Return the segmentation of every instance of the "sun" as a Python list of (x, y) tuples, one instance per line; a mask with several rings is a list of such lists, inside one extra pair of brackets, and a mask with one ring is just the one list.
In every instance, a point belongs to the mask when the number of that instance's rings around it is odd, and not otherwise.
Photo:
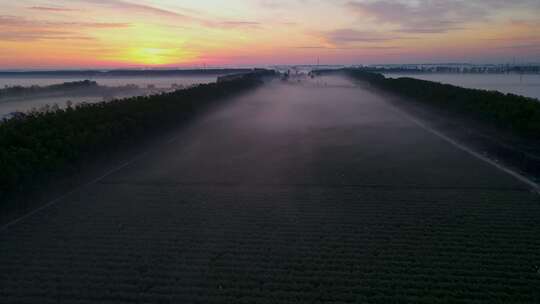
[(133, 49), (127, 59), (132, 62), (141, 64), (152, 65), (161, 65), (170, 64), (179, 61), (181, 61), (180, 54), (176, 54), (175, 50), (170, 49), (160, 48), (150, 47), (152, 48), (139, 48)]
[(124, 64), (138, 66), (164, 66), (191, 63), (199, 56), (197, 52), (192, 51), (181, 48), (151, 46), (153, 47), (132, 47), (119, 50), (116, 54), (106, 57), (107, 60), (121, 64)]

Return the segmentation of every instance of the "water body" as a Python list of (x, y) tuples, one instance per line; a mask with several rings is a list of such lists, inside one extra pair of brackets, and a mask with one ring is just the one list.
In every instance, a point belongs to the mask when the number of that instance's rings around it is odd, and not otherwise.
[[(96, 81), (99, 85), (113, 87), (124, 86), (130, 84), (135, 85), (141, 88), (152, 88), (152, 92), (156, 92), (172, 90), (176, 87), (185, 87), (197, 84), (210, 83), (217, 81), (218, 75), (190, 75), (188, 76), (182, 76), (164, 77), (154, 76), (142, 77), (138, 76), (102, 77), (87, 77), (83, 76), (69, 77), (41, 77), (37, 76), (27, 77), (22, 77), (18, 76), (12, 77), (0, 77), (0, 89), (9, 86), (22, 86), (26, 87), (34, 85), (41, 86), (46, 86), (68, 82), (87, 80)], [(60, 107), (65, 107), (67, 101), (71, 101), (74, 105), (85, 102), (90, 103), (103, 102), (105, 98), (98, 96), (72, 96), (68, 95), (56, 96), (57, 95), (32, 98), (0, 99), (0, 117), (9, 113), (16, 112), (25, 112), (34, 109), (39, 109), (47, 105), (57, 105)], [(116, 96), (110, 96), (107, 98), (121, 98), (132, 97), (134, 94), (125, 94)]]
[(389, 73), (384, 76), (392, 78), (407, 77), (450, 84), (467, 88), (494, 90), (504, 93), (510, 93), (540, 99), (540, 74), (528, 74), (524, 75), (514, 74), (451, 74), (423, 73)]

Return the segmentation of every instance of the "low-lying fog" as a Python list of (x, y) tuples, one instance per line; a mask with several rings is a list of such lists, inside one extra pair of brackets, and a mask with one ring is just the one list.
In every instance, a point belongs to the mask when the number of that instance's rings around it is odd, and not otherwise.
[(217, 81), (218, 75), (192, 75), (188, 76), (166, 77), (157, 77), (153, 76), (143, 77), (95, 77), (91, 78), (79, 77), (60, 78), (54, 77), (0, 77), (0, 89), (7, 87), (20, 86), (24, 87), (37, 86), (43, 87), (65, 83), (87, 80), (95, 81), (101, 87), (106, 87), (111, 88), (105, 92), (98, 90), (94, 91), (84, 90), (84, 92), (78, 91), (71, 91), (64, 93), (60, 92), (12, 97), (0, 97), (0, 117), (7, 115), (14, 112), (26, 112), (32, 110), (42, 110), (46, 107), (56, 105), (61, 108), (66, 106), (68, 101), (75, 105), (83, 102), (92, 103), (110, 100), (116, 98), (125, 98), (134, 96), (152, 94), (184, 88), (197, 84), (210, 83)]
[(392, 78), (407, 77), (443, 83), (474, 89), (495, 90), (504, 93), (510, 93), (540, 99), (540, 75), (536, 74), (525, 74), (521, 75), (516, 73), (510, 74), (477, 74), (455, 73), (450, 74), (436, 73), (385, 73), (385, 76)]
[[(132, 183), (143, 182), (216, 186), (230, 184), (242, 186), (299, 185), (379, 185), (405, 187), (409, 185), (417, 185), (438, 187), (451, 185), (498, 186), (507, 179), (491, 180), (486, 177), (485, 171), (469, 172), (470, 165), (478, 166), (477, 161), (471, 157), (465, 157), (436, 136), (431, 135), (399, 111), (383, 96), (360, 86), (356, 86), (347, 79), (336, 77), (324, 77), (312, 79), (291, 77), (287, 82), (275, 81), (243, 95), (222, 102), (218, 107), (195, 120), (167, 145), (152, 162), (130, 168), (128, 173), (112, 178), (114, 183), (127, 182)], [(433, 167), (442, 169), (434, 172)]]
[(122, 86), (132, 84), (141, 87), (145, 87), (152, 85), (158, 88), (168, 88), (174, 85), (191, 85), (197, 83), (206, 83), (215, 82), (218, 76), (216, 75), (192, 75), (188, 76), (165, 77), (153, 76), (144, 77), (138, 76), (127, 77), (123, 76), (91, 77), (44, 77), (22, 77), (18, 76), (14, 77), (0, 77), (0, 89), (6, 86), (30, 86), (34, 85), (43, 86), (47, 86), (55, 84), (59, 84), (67, 82), (71, 82), (87, 80), (96, 81), (99, 85), (108, 86)]

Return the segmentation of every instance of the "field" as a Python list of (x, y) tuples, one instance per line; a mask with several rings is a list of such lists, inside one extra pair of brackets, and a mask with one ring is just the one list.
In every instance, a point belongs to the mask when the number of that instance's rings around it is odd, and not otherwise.
[(540, 303), (540, 235), (538, 195), (516, 179), (448, 143), (414, 123), (378, 94), (350, 85), (319, 86), (314, 82), (297, 84), (272, 83), (229, 101), (225, 107), (206, 113), (166, 142), (156, 146), (147, 154), (66, 197), (46, 209), (0, 231), (0, 303), (410, 303)]
[[(87, 162), (110, 151), (139, 140), (149, 134), (159, 132), (188, 119), (205, 109), (218, 99), (222, 99), (255, 87), (261, 83), (260, 79), (266, 72), (258, 72), (244, 75), (234, 81), (201, 85), (189, 89), (149, 96), (144, 96), (91, 104), (82, 104), (64, 109), (52, 108), (44, 112), (30, 112), (5, 121), (0, 121), (0, 168), (2, 172), (0, 176), (0, 202), (15, 198), (19, 195), (42, 189), (41, 185), (60, 176), (67, 176), (78, 168), (82, 162)], [(80, 83), (66, 85), (76, 86)]]
[[(186, 302), (195, 303), (359, 303), (536, 303), (540, 300), (538, 264), (540, 248), (537, 236), (540, 232), (535, 218), (540, 212), (540, 206), (531, 204), (531, 195), (490, 191), (415, 190), (399, 189), (318, 188), (221, 188), (173, 187), (100, 185), (83, 194), (85, 198), (76, 203), (47, 211), (48, 216), (56, 219), (59, 212), (73, 215), (56, 223), (34, 220), (2, 237), (4, 252), (0, 260), (1, 282), (0, 297), (3, 303), (52, 303), (58, 301), (68, 303), (124, 303), (133, 302), (170, 303)], [(47, 224), (47, 231), (36, 232), (32, 227)], [(130, 201), (129, 209), (120, 202)]]
[(400, 96), (420, 101), (433, 106), (458, 113), (466, 117), (470, 117), (523, 137), (538, 140), (540, 132), (540, 103), (538, 99), (525, 97), (517, 95), (477, 89), (470, 89), (424, 80), (409, 78), (387, 78), (381, 74), (372, 72), (368, 69), (344, 69), (342, 70), (323, 70), (313, 72), (317, 74), (327, 74), (342, 73), (352, 78), (363, 82), (387, 92), (395, 93)]

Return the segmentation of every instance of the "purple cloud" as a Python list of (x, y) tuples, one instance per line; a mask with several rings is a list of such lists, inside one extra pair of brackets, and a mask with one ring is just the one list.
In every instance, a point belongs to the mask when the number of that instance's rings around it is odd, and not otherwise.
[(28, 9), (41, 11), (50, 12), (67, 12), (78, 11), (75, 9), (66, 8), (58, 7), (38, 6), (32, 6), (34, 7), (28, 7)]
[(88, 22), (59, 22), (32, 20), (20, 17), (10, 16), (0, 16), (0, 41), (23, 41), (46, 40), (93, 40), (93, 37), (82, 35), (78, 32), (82, 28), (96, 28), (100, 29), (123, 28), (131, 26), (127, 23), (110, 23)]
[(386, 35), (388, 34), (379, 33), (371, 31), (361, 31), (353, 29), (339, 29), (325, 33), (324, 37), (329, 43), (337, 45), (352, 43), (359, 43), (363, 42), (366, 43), (379, 42), (383, 42), (397, 39), (397, 37), (391, 36)]
[(394, 1), (385, 0), (367, 2), (353, 1), (346, 3), (346, 8), (353, 12), (364, 17), (371, 17), (382, 23), (393, 24), (399, 26), (398, 32), (413, 33), (442, 33), (465, 28), (467, 23), (485, 21), (496, 11), (500, 9), (512, 7), (524, 7), (532, 9), (540, 9), (540, 1), (536, 0), (507, 1), (497, 0), (460, 1), (440, 0), (420, 0), (413, 2)]

